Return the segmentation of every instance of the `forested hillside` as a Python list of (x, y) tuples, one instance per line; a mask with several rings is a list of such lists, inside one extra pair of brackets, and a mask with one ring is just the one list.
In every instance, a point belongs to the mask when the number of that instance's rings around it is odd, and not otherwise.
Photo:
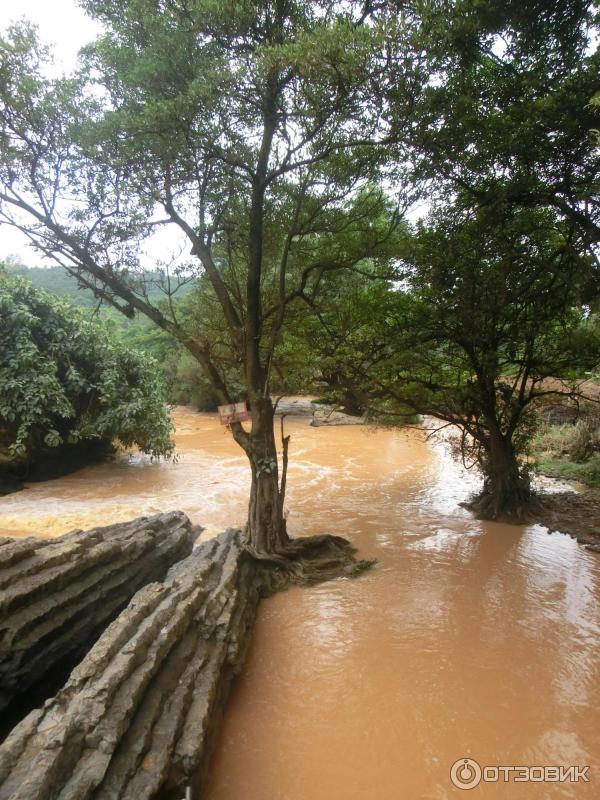
[(7, 258), (4, 264), (4, 268), (9, 275), (20, 276), (31, 282), (34, 287), (48, 291), (58, 296), (69, 298), (76, 305), (92, 308), (97, 307), (98, 303), (90, 290), (78, 287), (76, 279), (59, 266), (40, 267), (23, 265), (14, 259)]

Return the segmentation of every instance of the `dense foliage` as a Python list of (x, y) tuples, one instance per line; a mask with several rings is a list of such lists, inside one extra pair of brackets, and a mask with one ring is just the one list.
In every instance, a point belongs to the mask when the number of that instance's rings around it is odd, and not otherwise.
[(600, 53), (598, 42), (598, 4), (589, 0), (531, 0), (528, 4), (493, 0), (461, 0), (440, 6), (423, 29), (431, 81), (419, 99), (410, 136), (420, 175), (434, 182), (429, 189), (435, 198), (444, 200), (459, 189), (475, 204), (500, 209), (505, 205), (545, 208), (578, 227), (587, 247), (600, 240), (600, 215), (599, 192), (600, 151), (592, 131), (597, 128), (598, 112), (592, 101), (599, 84)]
[(535, 420), (533, 411), (547, 396), (578, 396), (578, 377), (597, 364), (600, 351), (599, 331), (588, 322), (579, 302), (592, 273), (592, 263), (571, 246), (569, 228), (557, 223), (547, 210), (513, 209), (491, 219), (482, 211), (475, 214), (453, 209), (432, 216), (429, 223), (420, 226), (404, 257), (408, 278), (419, 304), (403, 336), (412, 353), (397, 362), (404, 387), (399, 394), (420, 409), (454, 424), (462, 431), (462, 459), (480, 466), (485, 477), (484, 490), (475, 507), (482, 516), (494, 518), (504, 515), (522, 516), (529, 497), (528, 465), (518, 459), (525, 451)]
[(153, 360), (119, 344), (103, 326), (86, 319), (82, 313), (67, 302), (33, 287), (22, 279), (0, 275), (0, 447), (14, 459), (34, 460), (44, 448), (56, 448), (85, 441), (118, 441), (125, 446), (137, 445), (143, 451), (157, 455), (169, 453), (172, 447), (170, 437), (171, 424), (163, 399), (164, 395), (156, 364)]

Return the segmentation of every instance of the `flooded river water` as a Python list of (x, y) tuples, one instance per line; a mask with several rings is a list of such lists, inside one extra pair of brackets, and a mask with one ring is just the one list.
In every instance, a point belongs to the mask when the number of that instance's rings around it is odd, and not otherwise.
[[(554, 800), (561, 797), (600, 799), (600, 557), (560, 534), (549, 535), (541, 526), (521, 527), (478, 522), (457, 505), (473, 490), (473, 478), (456, 468), (442, 447), (425, 442), (418, 432), (373, 431), (359, 427), (310, 428), (306, 419), (286, 419), (286, 432), (292, 433), (288, 501), (290, 533), (336, 532), (352, 540), (364, 557), (377, 557), (379, 566), (356, 581), (340, 580), (309, 589), (292, 589), (262, 603), (246, 670), (234, 687), (210, 773), (206, 800), (439, 800), (458, 797)], [(212, 531), (243, 522), (248, 486), (245, 458), (213, 416), (176, 410), (178, 462), (158, 464), (137, 456), (95, 466), (0, 499), (0, 534), (54, 536), (68, 531), (178, 507)], [(536, 782), (504, 782), (495, 766), (590, 766), (588, 782), (539, 782), (540, 770), (530, 773)], [(454, 786), (449, 775), (454, 761), (468, 758), (488, 768), (485, 780), (469, 793)], [(457, 776), (467, 782), (478, 767)]]

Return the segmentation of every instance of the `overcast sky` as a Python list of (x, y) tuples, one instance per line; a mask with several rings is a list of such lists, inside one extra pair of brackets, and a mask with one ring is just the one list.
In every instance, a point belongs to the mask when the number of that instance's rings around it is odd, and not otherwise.
[(8, 25), (24, 17), (32, 21), (38, 26), (42, 40), (53, 44), (55, 60), (58, 66), (67, 69), (74, 65), (79, 48), (94, 37), (100, 30), (99, 26), (85, 15), (74, 0), (18, 0), (14, 3), (6, 2), (0, 3), (0, 29), (5, 30)]
[[(16, 0), (15, 4), (4, 0), (0, 0), (0, 30), (5, 31), (10, 24), (23, 17), (29, 19), (38, 26), (41, 39), (52, 45), (55, 64), (55, 69), (58, 73), (69, 70), (75, 65), (78, 50), (101, 30), (99, 26), (87, 17), (74, 0)], [(9, 255), (16, 255), (26, 264), (37, 265), (41, 258), (27, 246), (25, 238), (17, 232), (0, 226), (0, 260)]]

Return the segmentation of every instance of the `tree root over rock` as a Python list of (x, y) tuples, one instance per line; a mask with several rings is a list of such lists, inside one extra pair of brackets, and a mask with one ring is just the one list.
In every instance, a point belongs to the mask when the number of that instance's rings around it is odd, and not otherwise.
[(189, 785), (198, 798), (212, 746), (232, 679), (240, 671), (251, 636), (259, 598), (293, 583), (313, 582), (340, 574), (349, 576), (365, 568), (367, 562), (355, 562), (351, 545), (338, 537), (317, 537), (292, 541), (289, 553), (271, 559), (255, 558), (243, 547), (240, 532), (229, 530), (198, 547), (191, 556), (172, 567), (164, 581), (143, 587), (74, 671), (61, 691), (18, 725), (0, 748), (0, 800), (182, 800)]
[(291, 585), (310, 585), (340, 577), (355, 577), (375, 564), (375, 560), (359, 560), (355, 558), (356, 550), (349, 541), (339, 536), (325, 535), (291, 539), (288, 545), (280, 553), (265, 555), (256, 553), (248, 544), (243, 549), (263, 565), (265, 572), (266, 591), (279, 591)]

